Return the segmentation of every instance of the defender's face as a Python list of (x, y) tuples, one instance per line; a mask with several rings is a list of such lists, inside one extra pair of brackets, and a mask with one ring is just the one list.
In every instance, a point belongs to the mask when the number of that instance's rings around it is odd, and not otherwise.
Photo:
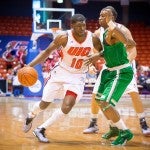
[(107, 27), (106, 19), (107, 13), (107, 11), (105, 10), (103, 10), (100, 12), (99, 21), (100, 26), (105, 27), (103, 28)]
[(108, 26), (106, 21), (106, 17), (108, 20), (108, 18), (114, 21), (114, 17), (112, 11), (109, 9), (104, 9), (100, 12), (99, 21), (100, 26), (104, 27), (105, 28), (109, 27)]
[(86, 33), (86, 22), (84, 21), (79, 21), (73, 24), (71, 24), (71, 26), (75, 34), (79, 36), (84, 36)]

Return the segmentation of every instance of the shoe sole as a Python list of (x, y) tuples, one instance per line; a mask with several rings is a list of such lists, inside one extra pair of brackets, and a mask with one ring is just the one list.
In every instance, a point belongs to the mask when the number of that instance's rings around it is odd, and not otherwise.
[(98, 131), (93, 131), (95, 132), (83, 132), (83, 134), (98, 134)]
[(113, 146), (122, 146), (126, 145), (127, 141), (129, 141), (135, 136), (133, 135), (131, 136), (127, 139), (124, 141), (124, 143), (116, 145), (112, 144), (110, 145)]
[(28, 128), (24, 127), (27, 125), (24, 125), (23, 130), (24, 134), (25, 133), (29, 132), (32, 127), (32, 123), (31, 122), (29, 126), (28, 124)]
[(114, 137), (118, 136), (119, 135), (115, 135), (108, 138), (103, 137), (103, 134), (101, 137), (106, 140), (108, 140)]
[(34, 136), (38, 139), (39, 142), (45, 143), (49, 143), (49, 141), (45, 142), (47, 141), (41, 141), (37, 135), (36, 134), (34, 130), (33, 132), (32, 132)]
[(125, 146), (128, 140), (125, 140), (123, 144), (119, 144), (117, 145), (111, 144), (111, 146)]

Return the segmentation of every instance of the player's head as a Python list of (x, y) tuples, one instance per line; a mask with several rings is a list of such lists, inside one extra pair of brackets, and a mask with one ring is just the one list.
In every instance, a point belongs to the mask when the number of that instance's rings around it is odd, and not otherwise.
[(77, 34), (79, 35), (77, 36), (83, 36), (85, 34), (86, 26), (86, 18), (81, 14), (76, 14), (72, 16), (71, 19), (71, 28), (72, 28), (74, 33)]
[(108, 6), (102, 9), (103, 10), (107, 9), (111, 10), (112, 13), (114, 18), (114, 22), (117, 18), (117, 14), (118, 16), (117, 12), (114, 7), (110, 6)]
[(85, 22), (86, 20), (86, 18), (81, 14), (74, 14), (71, 18), (71, 24), (73, 24), (77, 22)]
[(115, 21), (117, 17), (117, 13), (115, 9), (111, 6), (106, 6), (108, 7), (105, 7), (100, 11), (99, 22), (100, 25), (105, 28), (106, 26), (107, 28), (106, 18), (108, 10), (110, 13), (111, 11), (110, 16), (111, 17), (113, 21)]

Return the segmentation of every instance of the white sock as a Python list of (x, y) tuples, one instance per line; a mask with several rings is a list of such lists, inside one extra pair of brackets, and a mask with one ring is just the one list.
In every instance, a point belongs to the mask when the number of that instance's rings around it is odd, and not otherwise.
[(145, 118), (145, 113), (144, 112), (142, 113), (137, 113), (137, 115), (139, 119), (144, 118)]
[(98, 118), (98, 114), (91, 114), (91, 119), (94, 118), (98, 119), (96, 118)]
[(29, 117), (33, 118), (34, 117), (42, 111), (44, 110), (41, 110), (39, 106), (40, 102), (38, 102), (34, 104), (32, 110), (31, 108), (31, 112), (27, 114), (29, 115)]
[(129, 129), (127, 127), (122, 119), (121, 119), (117, 122), (113, 124), (120, 129), (127, 130), (125, 129)]
[(108, 124), (112, 127), (115, 127), (116, 126), (113, 122), (112, 120), (108, 120)]
[(63, 116), (65, 116), (67, 115), (63, 113), (61, 109), (57, 109), (59, 110), (54, 111), (51, 116), (51, 117), (46, 120), (43, 124), (38, 127), (39, 128), (45, 128), (45, 129), (49, 126), (53, 124), (56, 120)]

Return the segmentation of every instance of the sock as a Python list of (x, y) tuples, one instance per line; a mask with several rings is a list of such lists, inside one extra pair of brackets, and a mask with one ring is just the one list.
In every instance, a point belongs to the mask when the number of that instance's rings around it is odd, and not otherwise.
[(144, 112), (142, 113), (137, 113), (137, 115), (139, 119), (144, 118), (145, 118), (145, 113)]
[(30, 113), (28, 113), (29, 117), (33, 118), (34, 117), (42, 111), (44, 110), (41, 110), (39, 106), (40, 102), (38, 102), (34, 104), (32, 109)]
[(94, 119), (98, 119), (98, 114), (91, 114), (91, 120), (93, 118)]
[(97, 123), (97, 118), (91, 118), (91, 122)]
[(45, 128), (45, 129), (49, 126), (51, 125), (57, 120), (61, 117), (63, 116), (67, 116), (61, 111), (63, 110), (59, 109), (55, 111), (54, 111), (51, 116), (51, 117), (46, 120), (43, 124), (38, 127), (39, 128)]
[(108, 124), (112, 127), (116, 127), (116, 126), (113, 122), (112, 120), (108, 120)]
[(128, 129), (125, 124), (123, 120), (121, 119), (117, 122), (113, 124), (120, 129), (123, 129), (124, 130)]

